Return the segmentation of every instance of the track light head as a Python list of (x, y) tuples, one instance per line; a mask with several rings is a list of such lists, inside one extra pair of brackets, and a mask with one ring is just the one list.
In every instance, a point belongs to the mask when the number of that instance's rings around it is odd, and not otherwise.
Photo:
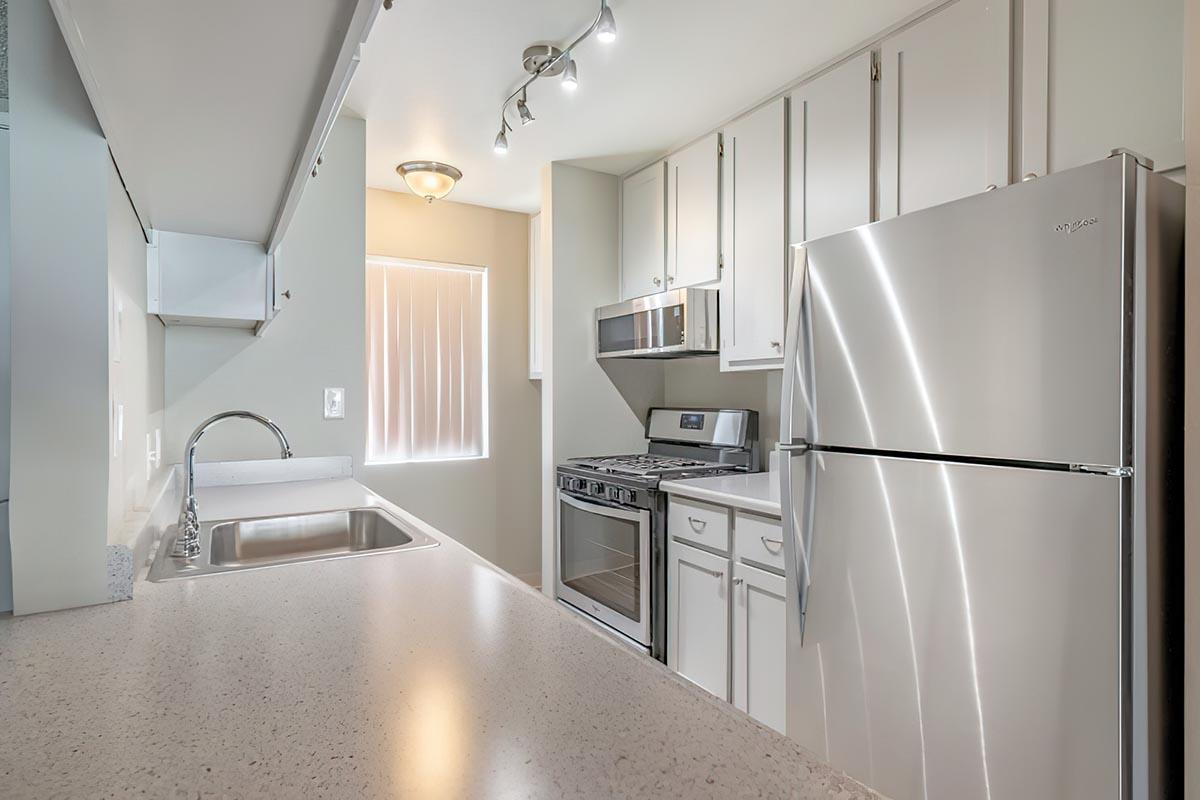
[(522, 125), (526, 126), (535, 121), (535, 118), (532, 114), (526, 102), (524, 92), (521, 98), (518, 99), (517, 104), (517, 109)]
[(505, 128), (503, 122), (501, 128), (494, 141), (494, 153), (498, 155), (505, 155), (508, 151), (508, 145)]
[(617, 30), (614, 17), (606, 1), (602, 7), (596, 30), (596, 34), (599, 41), (603, 43), (610, 43), (616, 40), (617, 34)]
[(561, 80), (563, 89), (569, 92), (575, 91), (578, 87), (577, 66), (574, 60), (567, 56), (567, 63)]

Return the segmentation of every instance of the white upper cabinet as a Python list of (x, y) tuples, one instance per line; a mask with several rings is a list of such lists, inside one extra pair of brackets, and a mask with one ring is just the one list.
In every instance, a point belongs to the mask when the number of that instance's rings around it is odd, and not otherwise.
[(882, 42), (880, 64), (880, 158), (878, 182), (880, 218), (886, 218), (983, 192), (989, 185), (1002, 186), (1009, 182), (1010, 12), (1009, 0), (960, 0)]
[(791, 96), (790, 154), (791, 188), (789, 200), (789, 240), (796, 243), (842, 231), (871, 221), (873, 189), (872, 156), (873, 129), (872, 54), (865, 51), (800, 87)]
[(382, 0), (295, 0), (286, 4), (214, 0), (198, 3), (151, 0), (49, 0), (134, 207), (146, 228), (260, 243), (272, 254), (283, 238), (336, 117)]
[(721, 370), (772, 369), (782, 367), (786, 292), (787, 235), (786, 202), (787, 98), (780, 98), (729, 124), (724, 130), (722, 247), (724, 260), (720, 290)]
[(1021, 157), (1020, 175), (1044, 175), (1104, 158), (1115, 147), (1129, 148), (1154, 160), (1156, 169), (1167, 170), (1184, 165), (1183, 118), (1184, 0), (1151, 0), (1134, 4), (1127, 0), (1025, 0), (1023, 10)]
[(667, 288), (682, 288), (716, 282), (720, 277), (720, 229), (719, 206), (720, 164), (720, 134), (714, 133), (667, 158)]
[(624, 179), (622, 184), (621, 211), (621, 298), (628, 299), (655, 293), (666, 289), (665, 162), (660, 161)]

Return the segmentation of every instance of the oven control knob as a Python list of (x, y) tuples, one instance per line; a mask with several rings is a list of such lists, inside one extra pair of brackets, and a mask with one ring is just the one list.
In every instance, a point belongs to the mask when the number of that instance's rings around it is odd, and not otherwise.
[(608, 499), (613, 501), (620, 502), (622, 497), (623, 490), (619, 487), (613, 486), (609, 486), (606, 490), (606, 494)]
[(600, 483), (595, 481), (590, 481), (588, 487), (588, 493), (595, 496), (605, 496), (605, 491), (604, 486)]
[(627, 489), (622, 490), (622, 494), (621, 501), (627, 503), (631, 504), (636, 502), (636, 494), (634, 490)]

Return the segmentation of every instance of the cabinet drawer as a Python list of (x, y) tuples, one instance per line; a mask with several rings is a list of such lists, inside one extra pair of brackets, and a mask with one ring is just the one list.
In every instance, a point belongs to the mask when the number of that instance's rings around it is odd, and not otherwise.
[(784, 573), (785, 567), (781, 520), (739, 510), (735, 512), (734, 527), (734, 551), (737, 559)]
[(676, 538), (698, 544), (727, 554), (730, 549), (730, 537), (729, 510), (724, 507), (699, 501), (671, 496), (668, 513), (668, 533)]

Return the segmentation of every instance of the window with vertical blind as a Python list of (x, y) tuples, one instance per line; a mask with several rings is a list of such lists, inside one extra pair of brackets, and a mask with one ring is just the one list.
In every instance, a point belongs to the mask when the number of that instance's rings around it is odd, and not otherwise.
[(369, 256), (366, 265), (366, 298), (368, 403), (367, 462), (374, 464), (480, 458), (488, 456), (487, 315), (487, 270), (478, 267)]

